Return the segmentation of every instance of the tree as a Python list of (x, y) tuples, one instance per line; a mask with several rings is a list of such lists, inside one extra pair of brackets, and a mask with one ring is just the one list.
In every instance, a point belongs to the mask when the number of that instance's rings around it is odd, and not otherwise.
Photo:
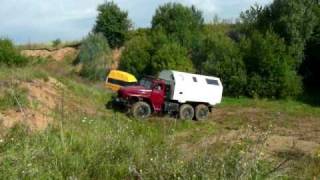
[(263, 8), (257, 5), (241, 15), (242, 21), (247, 31), (253, 31), (258, 30), (263, 33), (271, 29), (280, 37), (283, 38), (285, 43), (289, 48), (287, 48), (289, 54), (294, 57), (293, 63), (297, 69), (305, 57), (303, 53), (306, 43), (311, 36), (315, 23), (316, 17), (313, 10), (313, 6), (316, 4), (311, 0), (274, 0), (273, 3)]
[(304, 57), (303, 51), (305, 47), (306, 41), (310, 38), (314, 28), (315, 24), (315, 15), (312, 9), (313, 9), (314, 3), (309, 0), (293, 0), (289, 1), (285, 0), (275, 0), (273, 4), (266, 10), (268, 18), (265, 19), (269, 20), (271, 24), (272, 23), (274, 31), (281, 37), (283, 38), (288, 46), (290, 46), (289, 53), (291, 53), (297, 61), (298, 67), (302, 61)]
[(287, 97), (294, 96), (300, 93), (302, 89), (301, 78), (297, 74), (294, 65), (291, 64), (293, 57), (287, 54), (287, 47), (284, 40), (280, 38), (275, 33), (271, 32), (266, 32), (265, 34), (255, 31), (250, 36), (245, 39), (241, 40), (241, 53), (242, 51), (247, 73), (248, 78), (247, 91), (248, 95), (252, 96), (269, 97), (282, 98)]
[(224, 32), (224, 28), (220, 31), (213, 31), (209, 28), (205, 35), (204, 39), (198, 51), (196, 59), (198, 60), (196, 63), (198, 72), (205, 74), (210, 75), (216, 76), (221, 78), (224, 85), (224, 89), (225, 93), (229, 95), (236, 96), (243, 95), (244, 93), (246, 82), (246, 73), (244, 64), (241, 57), (239, 49), (236, 43), (231, 40)]
[(202, 16), (202, 12), (198, 10), (193, 6), (189, 7), (184, 6), (178, 3), (167, 3), (157, 9), (155, 14), (152, 20), (152, 28), (153, 30), (157, 29), (161, 29), (169, 38), (174, 40), (182, 45), (182, 46), (190, 48), (197, 39), (197, 37), (201, 30), (204, 22), (204, 20)]
[(27, 64), (28, 60), (28, 59), (20, 55), (20, 53), (15, 47), (11, 40), (7, 39), (4, 39), (0, 38), (0, 65), (15, 66), (21, 66)]
[(52, 43), (53, 47), (57, 47), (58, 46), (62, 43), (61, 39), (58, 38), (58, 39), (53, 40)]
[(121, 47), (124, 43), (126, 39), (129, 30), (131, 26), (131, 22), (128, 18), (128, 13), (121, 10), (114, 2), (110, 2), (106, 1), (105, 3), (99, 6), (98, 7), (98, 11), (99, 13), (93, 31), (96, 33), (100, 32), (104, 34), (104, 35), (107, 39), (109, 43), (111, 48), (117, 48)]
[(130, 41), (128, 41), (125, 45), (125, 49), (122, 55), (120, 63), (120, 69), (131, 73), (138, 77), (151, 73), (150, 69), (151, 55), (151, 51), (152, 45), (147, 36), (145, 35), (141, 35), (133, 37)]
[(188, 58), (188, 54), (187, 49), (181, 46), (175, 42), (171, 42), (171, 43), (164, 44), (161, 48), (157, 50), (152, 58), (152, 63), (151, 61), (152, 66), (153, 74), (156, 74), (161, 71), (165, 69), (170, 69), (188, 72), (194, 72), (192, 61)]
[(319, 4), (314, 7), (314, 11), (316, 15), (317, 19), (317, 24), (314, 29), (313, 33), (311, 37), (307, 42), (305, 53), (306, 56), (300, 70), (301, 73), (304, 77), (304, 82), (307, 87), (307, 88), (312, 89), (317, 88), (318, 91), (320, 88), (320, 70), (319, 72), (320, 66), (320, 51), (319, 53), (320, 45), (320, 4)]
[(251, 8), (243, 12), (241, 12), (240, 17), (240, 23), (238, 23), (238, 28), (240, 32), (245, 34), (246, 35), (251, 32), (259, 29), (259, 22), (262, 21), (262, 16), (264, 13), (264, 8), (261, 6), (257, 4), (254, 5), (250, 7)]
[(110, 66), (112, 62), (111, 57), (110, 58), (111, 51), (109, 47), (107, 39), (100, 33), (96, 34), (89, 34), (87, 38), (83, 41), (80, 48), (79, 57), (79, 62), (83, 64), (80, 74), (85, 77), (92, 80), (96, 80), (103, 79), (107, 70)]

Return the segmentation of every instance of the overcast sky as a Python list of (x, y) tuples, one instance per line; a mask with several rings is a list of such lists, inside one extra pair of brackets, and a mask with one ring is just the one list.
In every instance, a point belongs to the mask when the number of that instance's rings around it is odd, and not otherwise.
[[(106, 0), (1, 0), (0, 13), (0, 37), (7, 37), (13, 40), (17, 43), (38, 42), (46, 42), (59, 38), (63, 40), (75, 40), (82, 39), (92, 28), (95, 22), (95, 18), (97, 14), (97, 6)], [(187, 5), (194, 5), (198, 8), (203, 11), (206, 21), (212, 20), (215, 14), (224, 19), (234, 19), (238, 17), (240, 12), (248, 8), (255, 3), (263, 5), (271, 2), (273, 0), (173, 0), (173, 2), (180, 2)], [(170, 0), (114, 0), (121, 8), (128, 11), (130, 19), (132, 19), (135, 28), (140, 27), (149, 27), (151, 20), (156, 8), (163, 3), (170, 2)]]

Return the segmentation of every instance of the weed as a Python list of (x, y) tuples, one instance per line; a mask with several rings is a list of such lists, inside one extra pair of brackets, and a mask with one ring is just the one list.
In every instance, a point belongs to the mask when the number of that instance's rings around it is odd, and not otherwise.
[(13, 109), (18, 109), (22, 107), (27, 107), (29, 104), (27, 97), (27, 91), (24, 89), (19, 88), (15, 86), (5, 90), (3, 93), (0, 93), (0, 110), (5, 110), (15, 108)]

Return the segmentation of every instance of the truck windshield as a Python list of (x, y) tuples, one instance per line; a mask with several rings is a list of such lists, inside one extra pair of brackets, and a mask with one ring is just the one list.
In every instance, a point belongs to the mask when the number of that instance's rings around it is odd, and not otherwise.
[(139, 84), (147, 89), (152, 89), (152, 81), (148, 79), (144, 79), (146, 78), (142, 79), (141, 79), (139, 83)]

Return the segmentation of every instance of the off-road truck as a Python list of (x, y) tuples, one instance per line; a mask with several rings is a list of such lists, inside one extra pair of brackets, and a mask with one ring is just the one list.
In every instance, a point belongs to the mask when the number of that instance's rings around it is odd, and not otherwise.
[(166, 70), (161, 72), (157, 78), (147, 77), (140, 80), (139, 85), (124, 87), (119, 90), (117, 96), (114, 100), (114, 103), (128, 109), (133, 116), (137, 118), (147, 118), (153, 113), (176, 115), (181, 119), (187, 119), (204, 120), (208, 118), (209, 113), (213, 107), (221, 102), (223, 90), (222, 84), (219, 78), (194, 74)]

